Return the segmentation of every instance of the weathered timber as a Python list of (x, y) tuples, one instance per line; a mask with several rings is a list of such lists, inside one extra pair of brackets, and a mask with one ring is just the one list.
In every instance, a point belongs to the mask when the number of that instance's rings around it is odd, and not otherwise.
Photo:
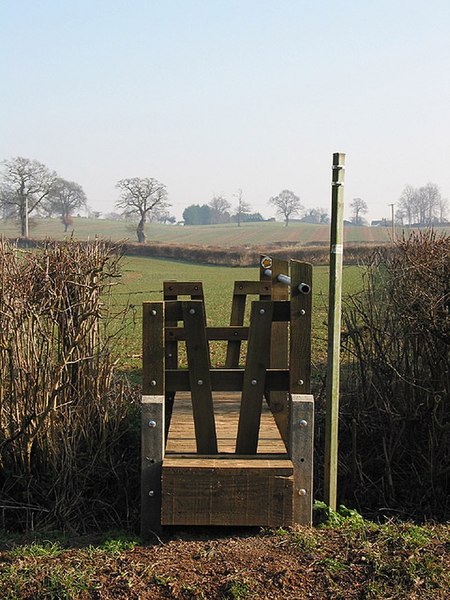
[(164, 338), (164, 302), (144, 302), (143, 307), (143, 395), (163, 395), (165, 379), (164, 375), (165, 371)]
[(291, 295), (290, 308), (291, 312), (290, 325), (290, 355), (289, 359), (290, 379), (290, 389), (291, 393), (309, 394), (311, 390), (311, 334), (312, 312), (312, 264), (291, 260)]
[(197, 444), (198, 453), (217, 453), (217, 442), (214, 418), (210, 372), (210, 360), (208, 342), (206, 338), (205, 329), (204, 303), (199, 300), (183, 301), (182, 306), (184, 326), (186, 335), (186, 349), (189, 367), (189, 378), (192, 395), (192, 405)]
[(306, 394), (292, 394), (290, 404), (289, 443), (289, 454), (294, 466), (294, 488), (293, 492), (294, 512), (294, 523), (312, 525), (313, 479), (313, 458), (314, 424), (314, 400), (312, 395)]
[(249, 339), (242, 392), (242, 397), (236, 444), (236, 452), (242, 454), (253, 454), (257, 452), (258, 438), (263, 397), (266, 383), (266, 371), (269, 365), (270, 358), (271, 336), (273, 305), (268, 301), (252, 301)]
[(163, 395), (154, 396), (144, 395), (142, 399), (141, 410), (141, 533), (142, 537), (148, 537), (151, 531), (159, 530), (161, 523), (161, 488), (162, 466), (165, 442), (165, 399)]

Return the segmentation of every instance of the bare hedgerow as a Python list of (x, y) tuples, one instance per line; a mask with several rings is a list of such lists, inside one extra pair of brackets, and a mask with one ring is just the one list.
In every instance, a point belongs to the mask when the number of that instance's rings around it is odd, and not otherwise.
[(0, 499), (4, 524), (27, 527), (49, 525), (80, 531), (100, 525), (101, 521), (123, 524), (128, 515), (128, 482), (136, 470), (130, 461), (132, 401), (124, 382), (115, 377), (111, 349), (116, 337), (112, 326), (108, 300), (111, 284), (120, 276), (118, 248), (101, 241), (81, 245), (74, 242), (48, 243), (38, 251), (24, 251), (2, 240), (0, 247)]
[(368, 506), (394, 510), (413, 517), (443, 517), (449, 510), (450, 457), (449, 432), (450, 412), (450, 236), (425, 232), (411, 235), (408, 239), (399, 240), (393, 249), (378, 249), (368, 266), (363, 292), (348, 300), (344, 315), (345, 330), (344, 345), (350, 358), (350, 367), (346, 367), (345, 390), (342, 405), (343, 418), (341, 428), (346, 444), (347, 455), (341, 458), (347, 484), (362, 507)]

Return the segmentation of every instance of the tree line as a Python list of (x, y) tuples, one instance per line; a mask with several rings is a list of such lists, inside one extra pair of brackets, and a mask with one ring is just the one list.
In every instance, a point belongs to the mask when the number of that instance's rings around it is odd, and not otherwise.
[[(30, 215), (59, 216), (66, 232), (73, 221), (73, 215), (78, 211), (87, 210), (87, 199), (82, 187), (77, 183), (63, 178), (40, 162), (22, 157), (16, 157), (2, 162), (0, 181), (0, 208), (4, 219), (14, 218), (18, 220), (22, 237), (29, 237)], [(177, 220), (169, 212), (170, 205), (166, 186), (154, 178), (133, 177), (119, 180), (115, 185), (120, 194), (115, 206), (121, 213), (113, 213), (115, 218), (131, 218), (137, 220), (136, 231), (138, 242), (146, 243), (145, 224), (149, 221), (158, 221), (164, 223), (173, 223)], [(437, 184), (429, 183), (419, 188), (406, 186), (399, 200), (396, 215), (397, 222), (403, 225), (431, 225), (444, 222), (447, 212), (447, 200), (442, 197)], [(186, 207), (183, 213), (183, 222), (187, 225), (205, 225), (235, 222), (239, 226), (244, 222), (255, 222), (265, 220), (259, 212), (253, 212), (250, 204), (244, 198), (242, 189), (238, 189), (234, 196), (234, 206), (223, 195), (216, 195), (206, 204), (193, 204)], [(269, 198), (268, 202), (282, 218), (286, 227), (296, 217), (303, 222), (315, 224), (325, 224), (329, 222), (328, 210), (320, 207), (306, 208), (301, 204), (300, 197), (290, 190), (285, 189), (275, 196)], [(365, 225), (363, 216), (369, 210), (366, 201), (355, 197), (350, 204), (353, 225)]]

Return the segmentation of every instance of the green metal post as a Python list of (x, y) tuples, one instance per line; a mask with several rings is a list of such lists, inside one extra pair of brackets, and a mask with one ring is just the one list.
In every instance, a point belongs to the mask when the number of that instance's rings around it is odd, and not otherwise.
[(332, 203), (330, 255), (329, 296), (327, 371), (325, 451), (325, 463), (324, 498), (327, 505), (336, 511), (338, 455), (339, 386), (340, 344), (343, 247), (343, 224), (345, 157), (345, 153), (334, 153), (332, 171)]

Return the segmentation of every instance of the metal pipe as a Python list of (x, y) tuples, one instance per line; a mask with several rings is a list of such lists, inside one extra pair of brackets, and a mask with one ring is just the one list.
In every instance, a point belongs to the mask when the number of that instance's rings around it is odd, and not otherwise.
[[(287, 275), (283, 274), (279, 274), (276, 278), (277, 281), (286, 285), (291, 285), (291, 278)], [(311, 290), (310, 285), (302, 282), (298, 285), (298, 289), (300, 293), (305, 294), (309, 294)], [(265, 269), (263, 274), (267, 277), (272, 277), (272, 269)]]

